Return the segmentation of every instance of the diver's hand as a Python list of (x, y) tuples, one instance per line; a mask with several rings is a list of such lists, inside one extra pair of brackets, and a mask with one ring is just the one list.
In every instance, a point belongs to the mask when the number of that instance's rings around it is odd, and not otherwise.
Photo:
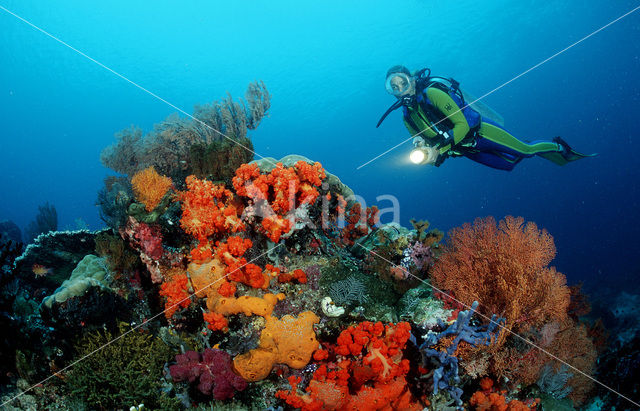
[(416, 137), (414, 137), (412, 143), (414, 147), (421, 147), (425, 146), (425, 141), (422, 137), (418, 136)]
[(445, 160), (445, 159), (449, 157), (449, 155), (445, 153), (439, 153), (438, 151), (438, 154), (433, 164), (435, 167), (439, 167)]
[(426, 157), (425, 164), (439, 165), (438, 162), (439, 157), (441, 157), (439, 151), (436, 147), (428, 146), (424, 148), (424, 149)]

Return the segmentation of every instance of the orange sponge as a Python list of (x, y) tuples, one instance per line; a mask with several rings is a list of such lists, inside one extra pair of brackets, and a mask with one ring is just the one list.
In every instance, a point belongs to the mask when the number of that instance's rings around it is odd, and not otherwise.
[(319, 322), (319, 318), (311, 311), (307, 311), (300, 314), (297, 318), (286, 314), (280, 319), (270, 316), (266, 317), (267, 322), (261, 335), (259, 347), (244, 354), (236, 356), (234, 360), (234, 369), (247, 381), (258, 381), (267, 377), (274, 364), (282, 363), (296, 369), (301, 369), (308, 364), (314, 351), (318, 349), (318, 345), (313, 325)]
[(265, 316), (270, 316), (276, 303), (284, 298), (284, 294), (279, 294), (275, 295), (267, 292), (263, 297), (242, 296), (237, 298), (222, 298), (216, 299), (208, 298), (207, 302), (207, 306), (210, 311), (216, 312), (225, 316), (242, 313), (248, 316), (254, 315)]

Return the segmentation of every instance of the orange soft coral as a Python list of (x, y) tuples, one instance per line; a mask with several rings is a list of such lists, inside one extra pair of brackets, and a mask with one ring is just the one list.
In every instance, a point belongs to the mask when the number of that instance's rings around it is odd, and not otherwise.
[(179, 308), (187, 308), (191, 303), (188, 291), (187, 293), (189, 280), (185, 274), (177, 274), (172, 277), (171, 280), (162, 284), (160, 290), (160, 295), (166, 297), (165, 310), (165, 315), (167, 319), (171, 318)]
[[(442, 254), (434, 266), (431, 275), (433, 285), (440, 289), (451, 292), (463, 303), (470, 305), (475, 301), (481, 301), (480, 309), (487, 315), (498, 313), (506, 317), (506, 327), (511, 328), (522, 328), (541, 325), (547, 322), (565, 319), (569, 302), (569, 290), (564, 276), (548, 265), (555, 256), (556, 250), (552, 237), (544, 230), (540, 231), (534, 223), (524, 224), (524, 219), (508, 216), (497, 226), (493, 218), (477, 219), (473, 225), (466, 224), (462, 227), (453, 229), (450, 233)], [(509, 333), (501, 333), (500, 344)]]
[(230, 232), (237, 232), (245, 229), (239, 217), (239, 211), (233, 203), (233, 193), (220, 185), (205, 180), (201, 180), (192, 175), (186, 178), (187, 190), (178, 194), (178, 198), (182, 203), (182, 213), (181, 226), (187, 233), (192, 235), (199, 241), (201, 246), (207, 245), (209, 237), (216, 235), (220, 236)]
[(228, 320), (222, 315), (217, 313), (211, 312), (206, 312), (202, 314), (204, 319), (207, 324), (207, 328), (214, 331), (220, 330), (224, 331), (228, 331)]
[(469, 404), (475, 407), (475, 411), (529, 411), (537, 409), (538, 399), (532, 400), (528, 400), (526, 403), (515, 399), (508, 402), (504, 395), (504, 392), (498, 392), (490, 391), (490, 386), (489, 389), (485, 389), (475, 392), (470, 399)]
[(136, 173), (131, 180), (132, 186), (136, 199), (140, 202), (145, 205), (146, 210), (150, 212), (155, 209), (167, 192), (172, 186), (172, 180), (168, 177), (162, 176), (156, 172), (155, 168), (152, 166)]
[(295, 281), (301, 284), (305, 284), (307, 281), (306, 273), (300, 269), (296, 269), (290, 273), (278, 273), (278, 283), (287, 283)]

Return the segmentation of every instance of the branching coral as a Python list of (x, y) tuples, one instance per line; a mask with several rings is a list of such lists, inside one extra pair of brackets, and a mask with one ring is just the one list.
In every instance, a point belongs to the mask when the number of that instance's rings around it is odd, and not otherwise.
[(147, 166), (143, 162), (142, 158), (143, 152), (142, 139), (142, 132), (141, 128), (131, 127), (121, 131), (116, 134), (116, 143), (104, 149), (101, 154), (100, 159), (103, 165), (119, 173), (131, 176), (136, 172), (145, 168)]
[(103, 164), (119, 173), (131, 176), (136, 172), (153, 165), (159, 171), (174, 178), (182, 178), (186, 175), (203, 171), (201, 161), (192, 168), (192, 160), (197, 162), (203, 159), (200, 155), (193, 156), (191, 149), (195, 146), (207, 146), (230, 139), (242, 145), (228, 146), (227, 152), (234, 155), (232, 162), (240, 158), (250, 161), (253, 155), (250, 141), (247, 137), (247, 130), (256, 128), (270, 107), (270, 96), (263, 82), (255, 82), (250, 84), (245, 95), (248, 103), (234, 101), (230, 96), (222, 100), (194, 107), (193, 119), (185, 119), (173, 114), (156, 126), (153, 131), (144, 136), (141, 130), (133, 127), (122, 131), (116, 135), (117, 142), (101, 152), (101, 160)]
[(122, 408), (122, 404), (142, 404), (155, 409), (178, 409), (176, 400), (171, 401), (161, 392), (160, 379), (164, 365), (171, 357), (169, 348), (160, 339), (139, 330), (130, 330), (122, 323), (117, 336), (107, 331), (87, 334), (76, 346), (77, 357), (83, 361), (77, 361), (70, 370), (65, 381), (74, 396), (79, 396), (91, 409), (115, 409)]
[(47, 202), (44, 205), (38, 206), (38, 213), (33, 221), (29, 223), (25, 231), (25, 239), (27, 243), (31, 243), (41, 234), (57, 230), (58, 224), (58, 218), (56, 208)]
[(213, 181), (221, 181), (230, 184), (237, 168), (243, 164), (250, 162), (253, 158), (253, 146), (251, 142), (247, 137), (239, 140), (237, 144), (228, 140), (216, 141), (209, 144), (195, 144), (191, 146), (189, 154), (189, 160), (193, 173), (200, 178), (207, 178)]
[[(429, 332), (420, 347), (423, 358), (424, 367), (435, 361), (437, 366), (433, 374), (433, 393), (437, 394), (439, 390), (447, 389), (458, 405), (462, 404), (460, 397), (463, 391), (456, 385), (459, 381), (458, 370), (459, 343), (465, 343), (474, 347), (482, 345), (489, 345), (495, 342), (498, 333), (497, 329), (504, 320), (493, 315), (490, 322), (487, 326), (473, 326), (469, 324), (478, 304), (476, 300), (469, 310), (460, 312), (455, 322), (440, 333)], [(454, 338), (447, 342), (446, 348), (438, 345), (449, 336)]]

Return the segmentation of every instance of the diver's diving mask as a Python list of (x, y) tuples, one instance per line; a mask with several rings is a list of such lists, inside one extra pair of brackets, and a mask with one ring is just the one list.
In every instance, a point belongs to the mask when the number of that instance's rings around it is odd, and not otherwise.
[(411, 79), (406, 73), (398, 72), (394, 72), (389, 75), (386, 80), (385, 86), (388, 93), (393, 95), (398, 98), (404, 96), (410, 91), (411, 87)]

